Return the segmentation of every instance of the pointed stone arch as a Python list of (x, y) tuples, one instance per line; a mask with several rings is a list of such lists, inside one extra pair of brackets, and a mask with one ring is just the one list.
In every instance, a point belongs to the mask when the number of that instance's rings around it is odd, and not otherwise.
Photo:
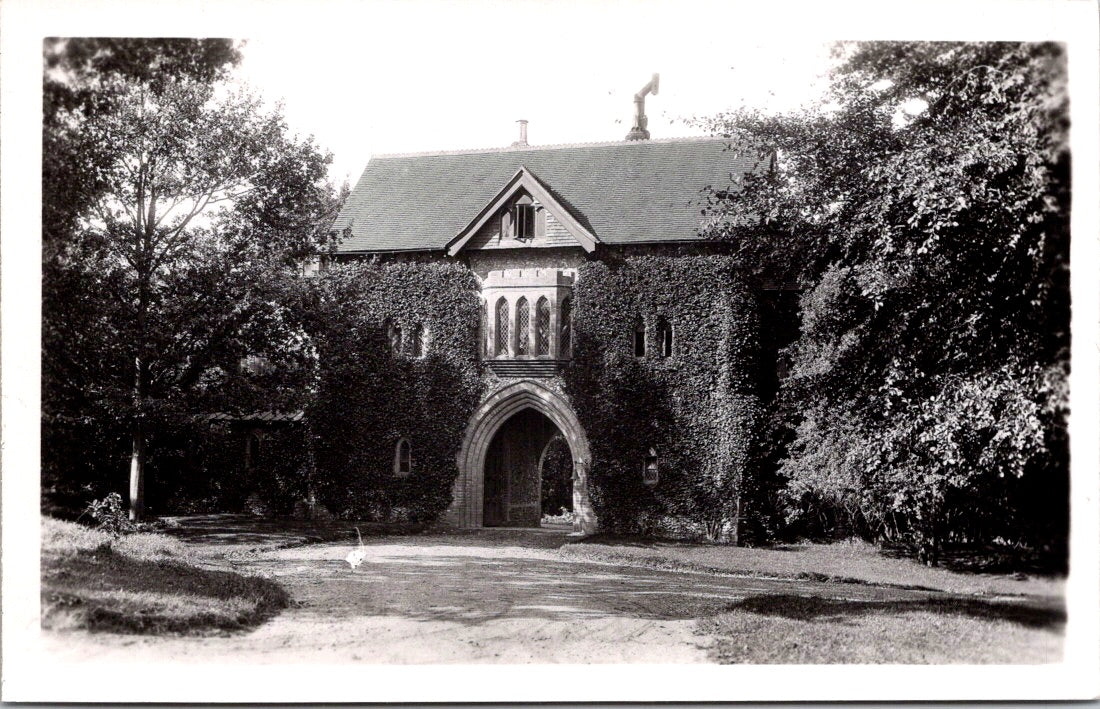
[(590, 534), (597, 530), (597, 520), (591, 505), (588, 492), (588, 475), (591, 463), (591, 453), (586, 434), (568, 401), (561, 395), (539, 382), (527, 380), (508, 385), (491, 394), (475, 411), (467, 427), (457, 459), (459, 471), (453, 490), (453, 500), (447, 516), (451, 523), (464, 528), (474, 528), (484, 526), (484, 482), (486, 455), (490, 444), (500, 427), (516, 413), (529, 408), (540, 412), (552, 421), (562, 434), (569, 447), (574, 463), (573, 486), (574, 532)]

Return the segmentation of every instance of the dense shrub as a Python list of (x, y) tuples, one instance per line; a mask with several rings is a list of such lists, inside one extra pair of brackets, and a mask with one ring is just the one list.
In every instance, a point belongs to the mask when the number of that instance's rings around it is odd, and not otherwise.
[[(647, 256), (583, 264), (575, 289), (574, 364), (565, 374), (567, 392), (589, 437), (593, 456), (589, 491), (602, 528), (622, 532), (676, 534), (692, 533), (738, 541), (741, 489), (754, 470), (760, 414), (757, 375), (757, 304), (725, 256)], [(650, 447), (658, 453), (659, 482), (651, 487), (643, 482), (642, 468)], [(673, 327), (673, 356), (662, 357), (657, 327), (662, 318)], [(647, 346), (646, 357), (635, 357), (633, 334), (638, 317), (644, 321)]]
[(882, 537), (911, 546), (934, 564), (940, 548), (957, 544), (1014, 545), (1037, 550), (1065, 548), (1069, 512), (1066, 437), (1070, 343), (1070, 234), (1071, 180), (1066, 51), (1062, 44), (1019, 42), (863, 42), (838, 45), (827, 91), (819, 102), (783, 116), (742, 111), (716, 117), (708, 127), (740, 145), (768, 145), (773, 169), (745, 175), (735, 190), (714, 186), (703, 232), (726, 244), (748, 273), (803, 286), (798, 337), (786, 351), (791, 370), (779, 389), (781, 419), (791, 427), (773, 438), (790, 444), (778, 456), (792, 520), (804, 532)]
[[(269, 450), (254, 471), (244, 470), (245, 422), (210, 424), (208, 415), (217, 412), (248, 414), (260, 411), (297, 410), (308, 395), (310, 373), (302, 367), (271, 366), (269, 371), (225, 371), (217, 367), (206, 374), (185, 402), (149, 404), (146, 419), (146, 466), (145, 509), (151, 515), (242, 511), (245, 498), (258, 489), (272, 511), (290, 510), (294, 498), (303, 498), (308, 449), (303, 430), (282, 426), (264, 428), (264, 447)], [(42, 422), (41, 493), (42, 512), (74, 520), (89, 502), (115, 492), (127, 497), (132, 448), (129, 415), (100, 400), (57, 406), (44, 395)]]
[[(318, 281), (310, 328), (319, 352), (320, 386), (309, 413), (314, 429), (316, 470), (315, 488), (318, 499), (337, 515), (372, 519), (431, 520), (448, 507), (457, 470), (456, 458), (464, 429), (476, 406), (481, 388), (477, 360), (478, 297), (476, 280), (466, 267), (448, 263), (369, 263), (337, 265)], [(402, 438), (411, 443), (411, 475), (395, 476), (394, 462), (397, 445)], [(410, 335), (418, 325), (425, 329), (425, 355), (415, 357)], [(402, 334), (401, 351), (393, 352), (390, 337), (399, 328)]]
[[(196, 424), (189, 437), (190, 445), (177, 468), (160, 467), (160, 479), (148, 499), (166, 512), (179, 514), (225, 512), (245, 512), (267, 515), (290, 515), (296, 502), (307, 499), (310, 465), (306, 431), (303, 424), (285, 422), (259, 427), (241, 421)], [(252, 436), (259, 438), (258, 457), (246, 458), (245, 451)]]
[(96, 414), (79, 417), (43, 414), (41, 431), (41, 504), (43, 513), (72, 519), (79, 515), (91, 499), (99, 499), (112, 492), (125, 493), (126, 473), (130, 453), (129, 436), (123, 426), (107, 417)]

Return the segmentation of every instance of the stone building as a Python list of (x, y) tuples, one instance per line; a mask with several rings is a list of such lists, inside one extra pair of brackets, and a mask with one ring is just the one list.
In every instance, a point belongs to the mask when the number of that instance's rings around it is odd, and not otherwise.
[[(463, 441), (455, 441), (458, 468), (446, 521), (461, 527), (538, 525), (546, 504), (556, 474), (569, 478), (576, 531), (593, 532), (599, 524), (589, 496), (593, 441), (602, 431), (586, 430), (560, 380), (573, 361), (574, 292), (586, 264), (620, 260), (641, 254), (685, 256), (712, 252), (716, 246), (698, 236), (705, 187), (729, 185), (738, 175), (759, 167), (759, 158), (731, 151), (726, 140), (707, 138), (649, 140), (639, 135), (621, 142), (534, 147), (527, 144), (525, 124), (519, 141), (508, 148), (374, 157), (370, 161), (333, 227), (340, 237), (336, 259), (372, 258), (384, 261), (454, 261), (470, 269), (480, 286), (479, 358), (485, 374), (481, 401), (466, 425)], [(674, 359), (689, 363), (699, 354), (682, 352), (674, 307), (663, 314), (639, 315), (638, 324), (623, 335), (624, 346), (637, 358), (674, 373)], [(649, 485), (659, 484), (661, 451), (651, 449), (637, 462), (639, 478)], [(395, 442), (394, 474), (407, 474), (416, 453), (405, 440)], [(423, 333), (407, 333), (420, 353)]]

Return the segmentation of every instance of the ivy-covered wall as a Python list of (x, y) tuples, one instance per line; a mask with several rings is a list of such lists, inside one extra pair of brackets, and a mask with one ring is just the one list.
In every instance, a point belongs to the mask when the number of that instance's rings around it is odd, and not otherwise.
[[(760, 419), (757, 302), (726, 256), (652, 254), (634, 256), (607, 255), (580, 265), (573, 308), (573, 364), (548, 384), (568, 396), (592, 448), (589, 493), (603, 530), (736, 540), (742, 493), (752, 478)], [(312, 489), (332, 512), (345, 517), (421, 521), (437, 519), (450, 503), (463, 434), (480, 400), (502, 383), (478, 363), (479, 307), (476, 278), (465, 265), (453, 263), (363, 263), (339, 265), (319, 279), (313, 331), (321, 369), (317, 394), (310, 412), (316, 468)], [(394, 454), (402, 437), (412, 444), (412, 473), (403, 477), (394, 474)], [(650, 447), (658, 453), (659, 481), (651, 487), (643, 482), (642, 467)], [(408, 335), (419, 324), (427, 330), (424, 357), (414, 357)], [(657, 339), (661, 319), (673, 327), (673, 352), (665, 357)], [(633, 333), (638, 317), (645, 323), (647, 354), (636, 358)], [(404, 336), (403, 352), (393, 353), (386, 323), (398, 325)]]
[[(648, 255), (588, 262), (580, 268), (574, 294), (574, 363), (564, 374), (566, 389), (589, 439), (593, 454), (589, 492), (603, 530), (677, 536), (702, 534), (737, 541), (740, 495), (752, 476), (761, 412), (758, 389), (758, 320), (756, 300), (726, 256)], [(650, 447), (658, 453), (659, 481), (651, 487), (643, 482), (642, 468)], [(662, 317), (673, 327), (673, 355), (662, 357), (658, 340), (658, 323)], [(636, 358), (633, 334), (638, 317), (645, 321), (646, 356)]]
[[(308, 414), (313, 429), (316, 470), (313, 486), (317, 498), (335, 514), (350, 518), (428, 522), (442, 513), (450, 502), (452, 485), (457, 473), (456, 456), (468, 421), (482, 392), (478, 372), (478, 305), (476, 280), (466, 267), (452, 263), (363, 263), (336, 265), (320, 278), (312, 330), (320, 367), (317, 397)], [(411, 444), (412, 473), (402, 477), (394, 475), (394, 457), (398, 441), (405, 437)], [(425, 355), (414, 357), (410, 334), (418, 324), (425, 328)], [(403, 338), (402, 351), (394, 353), (386, 326), (388, 321), (400, 328)]]

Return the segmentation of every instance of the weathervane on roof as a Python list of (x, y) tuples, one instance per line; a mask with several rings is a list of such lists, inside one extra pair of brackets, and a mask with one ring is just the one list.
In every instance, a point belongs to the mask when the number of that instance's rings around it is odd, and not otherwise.
[(651, 80), (634, 95), (635, 115), (634, 125), (626, 136), (626, 140), (642, 140), (650, 138), (650, 133), (647, 129), (648, 121), (644, 111), (645, 94), (651, 93), (654, 95), (658, 95), (659, 77), (659, 73), (654, 73)]

